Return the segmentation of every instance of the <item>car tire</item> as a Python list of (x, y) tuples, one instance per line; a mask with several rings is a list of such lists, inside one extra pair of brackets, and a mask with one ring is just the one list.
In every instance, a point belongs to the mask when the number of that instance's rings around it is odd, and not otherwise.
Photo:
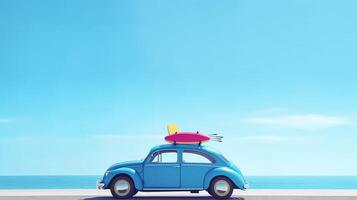
[(217, 199), (226, 199), (230, 198), (233, 192), (233, 188), (234, 186), (231, 180), (225, 177), (215, 177), (211, 182), (208, 191), (208, 193)]
[(137, 191), (133, 182), (130, 177), (124, 176), (117, 176), (111, 181), (110, 186), (110, 191), (114, 198), (121, 199), (125, 199), (130, 198), (136, 194), (137, 192)]
[(213, 196), (213, 195), (210, 191), (209, 189), (205, 190), (209, 193), (209, 195)]

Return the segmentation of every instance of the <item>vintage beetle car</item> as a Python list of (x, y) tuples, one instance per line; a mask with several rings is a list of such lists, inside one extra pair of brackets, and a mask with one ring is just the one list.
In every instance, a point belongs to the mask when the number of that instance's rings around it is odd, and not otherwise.
[(248, 186), (242, 174), (236, 165), (223, 157), (218, 151), (203, 145), (183, 144), (166, 144), (152, 148), (149, 154), (144, 160), (118, 163), (110, 167), (105, 173), (104, 177), (97, 184), (97, 189), (110, 189), (112, 194), (116, 198), (130, 198), (139, 191), (189, 191), (196, 193), (201, 190), (207, 190), (209, 194), (216, 198), (224, 199), (228, 198), (232, 195), (233, 189), (240, 189), (245, 190)]

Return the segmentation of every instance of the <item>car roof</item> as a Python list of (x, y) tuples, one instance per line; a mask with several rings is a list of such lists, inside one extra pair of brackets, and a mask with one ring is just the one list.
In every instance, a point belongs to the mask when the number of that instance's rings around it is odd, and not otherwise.
[(183, 149), (198, 150), (202, 150), (206, 151), (210, 153), (216, 154), (220, 154), (219, 151), (216, 150), (210, 147), (205, 145), (191, 144), (175, 144), (177, 145), (171, 144), (164, 144), (156, 146), (151, 149), (151, 152), (163, 149)]

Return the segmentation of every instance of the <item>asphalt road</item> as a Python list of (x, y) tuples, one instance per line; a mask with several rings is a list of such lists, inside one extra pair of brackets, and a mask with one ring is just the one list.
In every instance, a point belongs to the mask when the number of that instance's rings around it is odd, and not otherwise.
[[(339, 197), (341, 196), (336, 197), (330, 196), (326, 197), (310, 196), (252, 196), (242, 197), (235, 196), (230, 199), (235, 200), (357, 200), (357, 196), (345, 197)], [(29, 197), (23, 196), (1, 196), (0, 200), (115, 200), (111, 197), (82, 196), (27, 196)], [(208, 196), (190, 197), (175, 197), (169, 196), (171, 197), (159, 196), (149, 196), (147, 197), (143, 196), (138, 197), (133, 197), (132, 200), (212, 200), (214, 199)]]

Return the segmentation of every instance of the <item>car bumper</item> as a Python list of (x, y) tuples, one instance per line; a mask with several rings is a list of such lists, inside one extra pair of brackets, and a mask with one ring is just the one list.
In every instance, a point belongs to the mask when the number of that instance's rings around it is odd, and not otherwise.
[(103, 182), (99, 181), (97, 181), (96, 186), (96, 188), (100, 190), (105, 189), (104, 186), (105, 184)]
[(243, 186), (243, 190), (249, 189), (249, 187), (250, 187), (248, 183), (245, 183)]

